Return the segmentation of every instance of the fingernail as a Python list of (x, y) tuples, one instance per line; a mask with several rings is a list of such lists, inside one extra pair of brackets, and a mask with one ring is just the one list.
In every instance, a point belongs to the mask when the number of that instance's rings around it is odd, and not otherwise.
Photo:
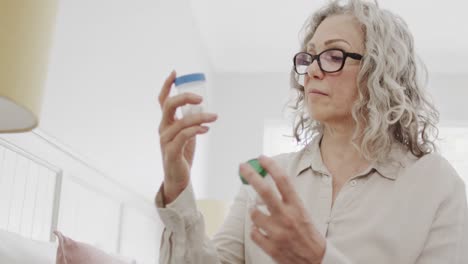
[(240, 163), (239, 166), (240, 169), (243, 169), (244, 165), (244, 163)]
[(219, 116), (218, 115), (213, 113), (209, 113), (208, 115), (209, 119), (215, 119)]
[[(241, 172), (245, 172), (246, 170), (246, 165), (245, 163), (241, 163), (239, 166), (240, 173)], [(243, 176), (245, 180), (247, 180), (246, 176), (244, 174), (241, 176)]]

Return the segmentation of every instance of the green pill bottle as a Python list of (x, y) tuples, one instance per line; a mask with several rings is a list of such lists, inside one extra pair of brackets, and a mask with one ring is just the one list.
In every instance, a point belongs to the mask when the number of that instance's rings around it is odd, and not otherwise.
[[(263, 177), (264, 177), (267, 175), (267, 171), (261, 166), (258, 160), (259, 159), (252, 159), (247, 161), (247, 163), (259, 174)], [(240, 178), (242, 182), (242, 183), (247, 185), (249, 184), (239, 172), (239, 174)]]

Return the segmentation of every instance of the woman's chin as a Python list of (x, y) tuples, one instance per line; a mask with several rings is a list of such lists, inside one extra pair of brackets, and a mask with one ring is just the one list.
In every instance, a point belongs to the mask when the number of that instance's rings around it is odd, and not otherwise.
[(328, 119), (326, 114), (324, 113), (319, 112), (321, 111), (310, 111), (310, 117), (314, 120), (318, 122), (323, 123)]

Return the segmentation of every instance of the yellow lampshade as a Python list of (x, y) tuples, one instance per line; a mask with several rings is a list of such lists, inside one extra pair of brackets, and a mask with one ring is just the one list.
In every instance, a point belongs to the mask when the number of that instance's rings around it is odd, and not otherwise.
[(201, 213), (203, 214), (205, 222), (205, 230), (207, 235), (211, 238), (218, 230), (221, 226), (227, 213), (228, 209), (228, 203), (224, 201), (219, 200), (207, 199), (201, 199), (197, 201), (197, 206)]
[(48, 60), (55, 20), (57, 5), (57, 0), (0, 0), (0, 132), (19, 132), (31, 130), (38, 125), (43, 86), (46, 80)]

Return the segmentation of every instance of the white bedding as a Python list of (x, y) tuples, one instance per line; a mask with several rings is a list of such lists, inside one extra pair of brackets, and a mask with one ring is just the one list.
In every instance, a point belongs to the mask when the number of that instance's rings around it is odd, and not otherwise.
[(55, 243), (32, 240), (21, 236), (17, 234), (2, 230), (0, 230), (0, 264), (55, 264), (57, 247)]
[[(56, 264), (56, 257), (58, 244), (56, 243), (42, 241), (38, 241), (23, 237), (21, 235), (0, 229), (0, 264)], [(138, 264), (135, 260), (115, 254), (108, 254), (112, 257), (125, 263)]]

